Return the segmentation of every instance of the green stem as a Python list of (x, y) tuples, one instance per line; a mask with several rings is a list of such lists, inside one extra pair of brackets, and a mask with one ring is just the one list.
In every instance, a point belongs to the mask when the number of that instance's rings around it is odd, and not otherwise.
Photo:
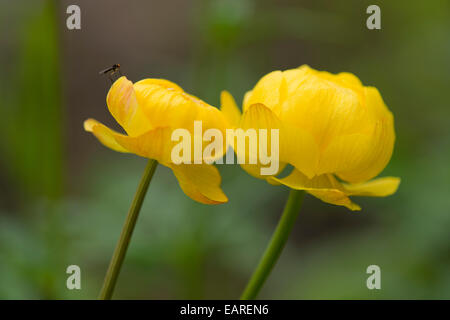
[(305, 192), (300, 190), (295, 190), (291, 189), (288, 200), (286, 204), (282, 215), (275, 231), (264, 254), (259, 263), (245, 289), (241, 297), (241, 300), (250, 300), (256, 297), (277, 261), (288, 239), (300, 210), (303, 200)]
[(140, 210), (151, 180), (158, 164), (156, 160), (150, 159), (148, 162), (139, 184), (130, 208), (127, 215), (121, 234), (115, 249), (106, 274), (101, 292), (100, 291), (99, 299), (104, 300), (110, 300), (113, 294), (114, 288), (122, 265)]

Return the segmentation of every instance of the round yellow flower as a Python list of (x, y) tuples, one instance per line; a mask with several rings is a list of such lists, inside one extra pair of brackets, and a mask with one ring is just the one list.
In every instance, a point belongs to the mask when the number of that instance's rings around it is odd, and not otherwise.
[(352, 195), (375, 196), (386, 196), (395, 192), (400, 182), (399, 178), (387, 177), (369, 181), (383, 170), (391, 158), (395, 139), (393, 116), (385, 104), (376, 88), (364, 86), (357, 77), (349, 73), (334, 74), (314, 70), (305, 65), (295, 69), (272, 72), (264, 76), (251, 91), (247, 92), (244, 98), (242, 116), (229, 92), (223, 92), (221, 98), (222, 110), (231, 125), (245, 129), (279, 129), (279, 153), (281, 170), (287, 163), (295, 167), (292, 173), (283, 179), (272, 176), (261, 176), (259, 172), (261, 164), (253, 165), (243, 164), (243, 168), (252, 175), (274, 184), (283, 184), (293, 189), (304, 190), (326, 202), (345, 206), (352, 210), (360, 210), (359, 206), (353, 203), (348, 197)]
[(201, 121), (205, 130), (211, 128), (219, 130), (225, 135), (227, 122), (220, 111), (197, 98), (184, 92), (177, 84), (161, 79), (146, 79), (133, 83), (124, 76), (115, 81), (107, 95), (107, 103), (110, 113), (128, 134), (122, 134), (114, 131), (93, 119), (89, 119), (84, 122), (85, 130), (94, 134), (102, 144), (116, 151), (133, 153), (146, 158), (155, 159), (160, 163), (172, 169), (182, 189), (186, 195), (199, 202), (209, 204), (217, 204), (227, 202), (227, 198), (220, 187), (221, 177), (216, 167), (209, 164), (174, 164), (171, 158), (171, 152), (177, 142), (172, 140), (172, 132), (177, 129), (187, 129), (194, 137), (194, 121)]

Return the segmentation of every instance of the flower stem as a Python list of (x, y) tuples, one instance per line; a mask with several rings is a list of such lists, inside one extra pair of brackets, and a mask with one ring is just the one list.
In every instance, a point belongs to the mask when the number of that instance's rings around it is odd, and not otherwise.
[(99, 297), (102, 300), (110, 300), (113, 294), (114, 289), (122, 264), (124, 260), (129, 243), (146, 193), (157, 166), (158, 162), (155, 160), (150, 159), (147, 164), (129, 210), (117, 244), (110, 262)]
[(250, 300), (256, 297), (277, 261), (288, 239), (290, 233), (293, 227), (300, 210), (303, 200), (305, 192), (301, 190), (297, 190), (291, 189), (288, 200), (276, 229), (265, 252), (246, 287), (241, 297), (241, 300)]

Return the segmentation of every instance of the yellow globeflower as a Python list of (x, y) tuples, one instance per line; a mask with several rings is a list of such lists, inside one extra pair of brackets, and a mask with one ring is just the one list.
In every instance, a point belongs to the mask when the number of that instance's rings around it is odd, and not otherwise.
[[(206, 130), (210, 128), (218, 130), (225, 134), (226, 126), (226, 120), (220, 111), (197, 98), (184, 92), (178, 85), (169, 81), (160, 79), (144, 79), (133, 84), (133, 83), (123, 76), (116, 80), (110, 89), (106, 100), (110, 112), (127, 134), (122, 134), (114, 131), (93, 119), (89, 119), (84, 122), (85, 130), (93, 133), (101, 143), (115, 151), (133, 153), (143, 157), (156, 160), (160, 163), (172, 169), (182, 189), (186, 195), (199, 202), (207, 204), (219, 204), (229, 201), (220, 187), (221, 177), (216, 167), (207, 163), (194, 164), (194, 156), (191, 157), (193, 164), (175, 164), (171, 159), (172, 149), (179, 143), (172, 140), (172, 132), (177, 129), (184, 129), (189, 131), (195, 139), (194, 121), (201, 121), (202, 129)], [(216, 156), (220, 156), (224, 153), (221, 149)]]
[(243, 101), (243, 114), (241, 114), (230, 94), (224, 90), (221, 97), (222, 111), (233, 126), (245, 129), (279, 129), (279, 150), (280, 172), (286, 164), (290, 164), (295, 168), (288, 176), (281, 178), (275, 176), (262, 176), (260, 172), (261, 164), (242, 164), (243, 168), (252, 175), (264, 179), (273, 184), (283, 184), (293, 189), (304, 190), (325, 202), (344, 206), (352, 210), (360, 210), (359, 206), (350, 200), (348, 196), (385, 196), (393, 194), (398, 188), (401, 179), (394, 177), (387, 177), (371, 180), (383, 170), (391, 158), (395, 137), (393, 117), (376, 88), (364, 86), (357, 77), (349, 73), (333, 74), (312, 69), (305, 65), (295, 69), (272, 72), (264, 76), (251, 91), (247, 92)]

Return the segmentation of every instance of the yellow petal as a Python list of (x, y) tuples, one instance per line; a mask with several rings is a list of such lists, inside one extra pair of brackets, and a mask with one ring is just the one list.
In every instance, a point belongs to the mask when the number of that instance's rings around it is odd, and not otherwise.
[(294, 94), (297, 89), (302, 85), (302, 83), (308, 79), (308, 75), (314, 72), (316, 70), (311, 69), (308, 65), (304, 65), (300, 67), (295, 69), (291, 69), (283, 71), (283, 75), (286, 80), (288, 89), (288, 95), (290, 95)]
[(377, 121), (366, 134), (355, 134), (336, 137), (325, 150), (322, 155), (321, 162), (321, 168), (322, 172), (334, 172), (342, 179), (349, 182), (360, 182), (369, 180), (378, 175), (384, 169), (391, 157), (393, 149), (394, 140), (394, 136), (390, 134), (388, 126), (385, 122)]
[[(364, 87), (359, 79), (351, 73), (341, 73), (336, 75), (326, 72), (313, 70), (307, 66), (303, 66), (297, 69), (289, 70), (283, 72), (288, 88), (288, 97), (281, 107), (280, 118), (283, 122), (304, 130), (310, 133), (314, 138), (319, 148), (319, 160), (316, 167), (315, 174), (335, 173), (344, 181), (355, 182), (366, 181), (378, 175), (386, 165), (391, 157), (395, 138), (392, 115), (384, 103), (378, 91), (371, 87)], [(309, 176), (308, 172), (301, 170)]]
[(161, 79), (149, 78), (148, 79), (144, 79), (139, 81), (134, 84), (135, 87), (146, 86), (150, 86), (155, 85), (163, 87), (167, 89), (176, 91), (181, 92), (185, 91), (184, 90), (174, 82), (165, 79)]
[(330, 81), (327, 81), (316, 75), (308, 73), (307, 77), (302, 79), (301, 85), (295, 91), (291, 92), (282, 106), (280, 117), (281, 120), (294, 126), (310, 132), (315, 139), (320, 148), (326, 147), (334, 137), (346, 134), (351, 134), (360, 132), (371, 123), (370, 113), (361, 105), (359, 94), (352, 89), (340, 86)]
[(136, 95), (133, 87), (133, 83), (123, 76), (115, 81), (108, 92), (107, 99), (107, 104), (110, 112), (116, 120), (130, 136), (137, 136), (146, 132), (152, 128), (150, 121), (143, 112), (142, 108), (138, 103)]
[[(272, 176), (270, 176), (261, 174), (261, 168), (264, 166), (262, 165), (258, 163), (259, 164), (240, 164), (241, 168), (245, 171), (250, 175), (256, 178), (263, 179), (264, 179), (269, 183), (273, 185), (277, 185), (281, 184), (269, 178)], [(285, 168), (287, 164), (285, 163), (279, 163), (279, 166), (278, 171), (273, 175), (275, 176), (281, 173)]]
[(163, 164), (170, 163), (171, 161), (171, 155), (172, 149), (176, 143), (171, 140), (172, 129), (167, 127), (162, 128), (157, 128), (149, 131), (139, 136), (133, 137), (122, 135), (113, 135), (116, 141), (125, 148), (133, 153), (146, 158), (154, 159)]
[(372, 111), (377, 119), (386, 119), (393, 120), (393, 115), (386, 105), (380, 93), (377, 88), (368, 86), (370, 87), (364, 87), (363, 92), (364, 90), (364, 96), (367, 107)]
[(121, 134), (115, 131), (110, 129), (97, 121), (93, 119), (89, 119), (84, 122), (84, 127), (86, 131), (91, 132), (97, 137), (100, 142), (109, 148), (116, 151), (133, 153), (146, 158), (154, 159), (163, 164), (171, 162), (171, 154), (172, 148), (176, 142), (171, 142), (171, 137), (172, 129), (168, 128), (157, 128), (149, 131), (139, 136), (133, 137)]
[(363, 85), (359, 78), (354, 75), (354, 74), (347, 72), (341, 72), (335, 76), (335, 80), (336, 79), (342, 83), (348, 85), (346, 86), (351, 86), (355, 88), (362, 87)]
[(93, 119), (87, 119), (84, 123), (84, 129), (88, 132), (93, 133), (96, 138), (104, 145), (109, 148), (115, 151), (122, 152), (127, 153), (125, 152), (130, 152), (116, 141), (115, 136), (119, 135), (122, 136), (120, 133), (116, 132)]
[(219, 110), (196, 97), (184, 92), (180, 87), (170, 81), (159, 79), (144, 79), (134, 84), (137, 100), (150, 120), (153, 127), (161, 127), (184, 128), (193, 131), (194, 121), (199, 120), (203, 121), (203, 129), (215, 128), (221, 130), (225, 130), (226, 122), (224, 115)]
[(317, 173), (317, 168), (320, 155), (319, 146), (313, 136), (306, 130), (291, 125), (285, 122), (283, 125), (280, 156), (281, 160), (289, 163), (302, 172), (309, 178), (313, 178)]
[(360, 80), (356, 76), (351, 73), (346, 72), (342, 72), (338, 74), (334, 74), (324, 71), (318, 71), (311, 68), (307, 65), (303, 65), (298, 68), (284, 71), (283, 74), (288, 84), (288, 95), (292, 94), (306, 81), (312, 77), (315, 77), (326, 80), (347, 88), (357, 91), (358, 93), (362, 90), (363, 86)]
[(253, 104), (259, 103), (263, 104), (268, 108), (278, 114), (280, 108), (282, 104), (287, 97), (287, 84), (282, 71), (273, 71), (260, 79), (252, 91), (246, 95), (244, 99), (243, 112), (244, 112)]
[(331, 175), (324, 175), (318, 176), (312, 179), (309, 179), (298, 170), (294, 169), (292, 173), (288, 176), (280, 179), (275, 177), (270, 178), (293, 189), (300, 190), (304, 190), (323, 201), (331, 204), (344, 206), (353, 211), (362, 209), (359, 206), (351, 201), (346, 194), (343, 186)]
[[(315, 169), (318, 157), (318, 148), (312, 136), (307, 132), (303, 130), (281, 122), (274, 112), (262, 104), (255, 104), (248, 107), (241, 119), (240, 126), (243, 130), (254, 129), (257, 131), (258, 142), (260, 138), (259, 129), (267, 129), (267, 148), (272, 151), (271, 129), (277, 129), (279, 134), (278, 146), (279, 154), (280, 172), (284, 164), (288, 163), (305, 173), (309, 177), (314, 176)], [(248, 171), (251, 175), (255, 175), (262, 166), (258, 160), (258, 165), (252, 169), (250, 165), (244, 165), (243, 168)], [(249, 149), (247, 145), (246, 152), (246, 159), (245, 163), (249, 164)], [(251, 156), (258, 158), (259, 144), (256, 154)], [(241, 156), (234, 146), (236, 152), (239, 158)]]
[[(353, 163), (352, 167), (348, 166), (337, 167), (334, 172), (342, 179), (349, 182), (362, 182), (371, 179), (379, 174), (385, 167), (391, 158), (393, 151), (395, 140), (395, 136), (393, 116), (384, 103), (377, 89), (372, 87), (364, 88), (366, 106), (371, 112), (374, 119), (372, 125), (367, 127), (360, 137), (356, 138), (350, 136), (346, 137), (340, 137), (333, 141), (328, 148), (330, 153), (329, 157), (336, 157), (336, 151), (345, 156), (347, 163)], [(359, 149), (351, 151), (351, 144), (359, 145)]]
[(159, 128), (151, 130), (144, 134), (137, 137), (132, 137), (121, 134), (110, 129), (93, 119), (89, 119), (84, 122), (85, 130), (94, 134), (102, 144), (116, 151), (123, 152), (131, 152), (143, 157), (154, 159), (172, 169), (179, 182), (180, 186), (185, 193), (194, 200), (207, 204), (220, 204), (228, 201), (227, 197), (220, 188), (221, 177), (217, 169), (212, 165), (203, 164), (177, 165), (171, 163), (171, 156), (172, 146), (170, 140), (172, 129), (168, 128)]
[(232, 127), (237, 127), (239, 123), (241, 117), (241, 113), (238, 107), (237, 106), (235, 101), (231, 94), (227, 91), (222, 91), (221, 94), (221, 110), (229, 123)]
[[(131, 152), (144, 157), (155, 159), (162, 163), (171, 163), (171, 150), (178, 142), (171, 141), (171, 134), (177, 129), (186, 129), (192, 140), (189, 144), (191, 148), (191, 155), (190, 162), (213, 161), (222, 157), (226, 150), (226, 139), (222, 141), (220, 148), (220, 140), (216, 141), (218, 137), (226, 137), (227, 122), (224, 116), (219, 110), (195, 97), (184, 92), (181, 87), (169, 81), (161, 79), (145, 79), (133, 84), (123, 76), (113, 84), (107, 98), (110, 111), (117, 120), (128, 132), (128, 136), (122, 135), (117, 136), (113, 135), (116, 142)], [(202, 142), (201, 149), (195, 148), (198, 152), (194, 152), (194, 141)], [(203, 159), (203, 153), (207, 148), (212, 154)], [(139, 126), (138, 121), (145, 125)]]
[[(223, 113), (216, 108), (193, 96), (184, 92), (180, 87), (170, 81), (159, 79), (145, 79), (134, 84), (137, 100), (150, 120), (153, 127), (169, 127), (175, 129), (184, 129), (188, 130), (192, 138), (198, 140), (203, 138), (199, 133), (205, 133), (210, 129), (214, 129), (220, 131), (222, 138), (226, 136), (227, 121)], [(226, 142), (224, 138), (220, 151), (213, 158), (220, 158), (226, 151)], [(201, 132), (194, 130), (196, 121), (201, 121)], [(202, 151), (211, 143), (206, 140), (203, 144)], [(197, 159), (202, 155), (192, 153), (192, 157)], [(192, 140), (192, 146), (194, 145)]]
[(250, 104), (249, 103), (250, 98), (252, 95), (252, 90), (248, 91), (244, 94), (244, 96), (242, 104), (242, 109), (244, 110), (242, 110), (244, 113)]
[(399, 186), (400, 182), (400, 178), (396, 177), (384, 177), (382, 178), (378, 178), (367, 182), (355, 184), (343, 184), (344, 187), (348, 195), (364, 196), (379, 197), (383, 197), (388, 196), (394, 194), (397, 190)]
[(228, 199), (220, 187), (221, 181), (221, 177), (219, 172), (215, 166), (204, 164), (197, 164), (186, 165), (182, 164), (180, 165), (171, 165), (169, 166), (173, 171), (181, 187), (185, 194), (194, 200), (206, 204), (219, 204), (227, 202)]

